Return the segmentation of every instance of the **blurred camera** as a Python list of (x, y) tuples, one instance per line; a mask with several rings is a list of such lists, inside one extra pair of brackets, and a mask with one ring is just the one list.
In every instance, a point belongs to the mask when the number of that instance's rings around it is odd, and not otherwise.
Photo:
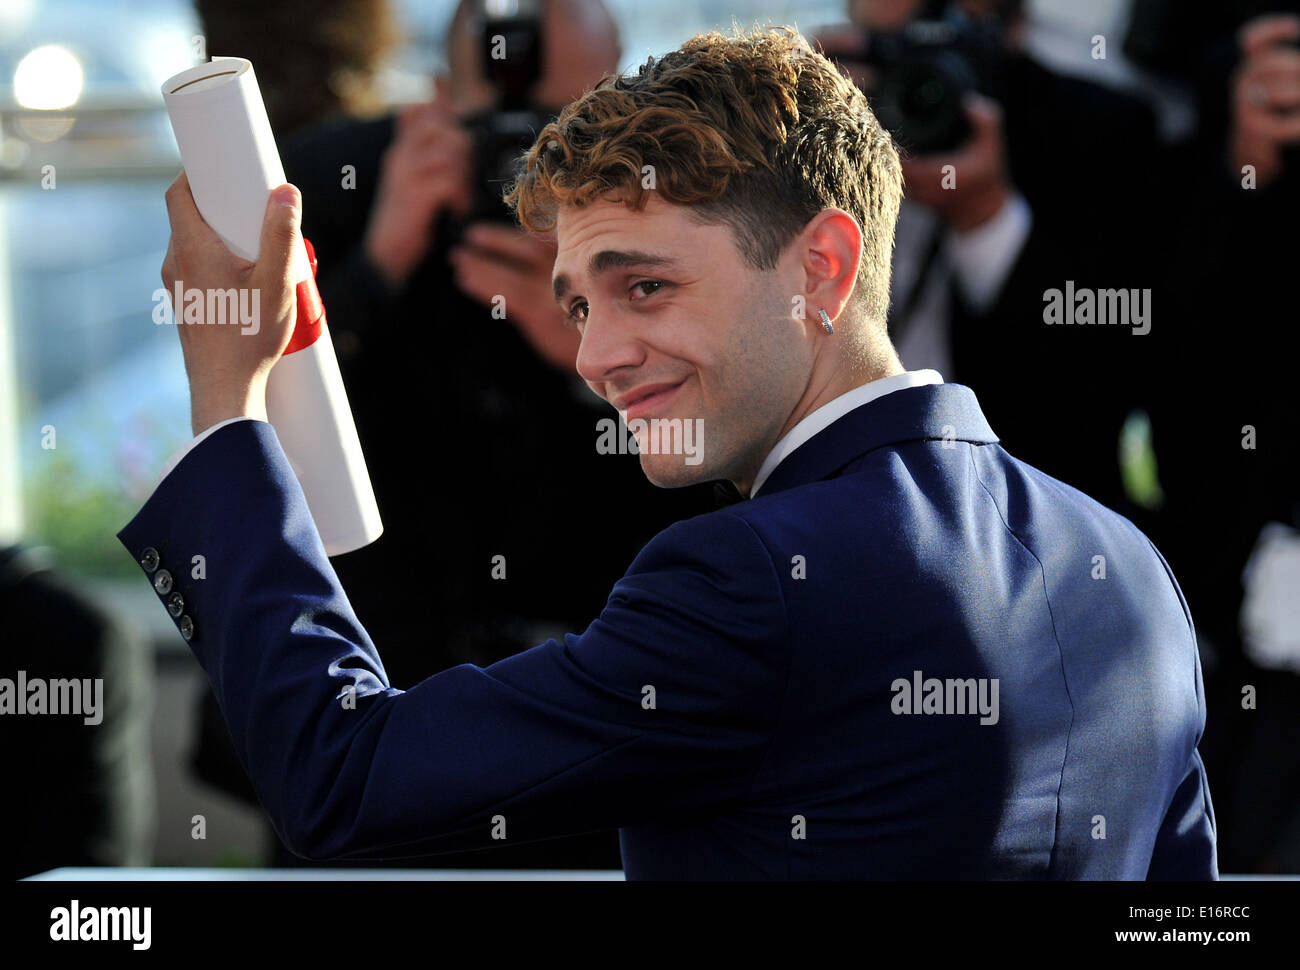
[(971, 91), (992, 95), (1004, 46), (1004, 28), (997, 16), (972, 17), (955, 4), (927, 1), (915, 18), (894, 32), (870, 32), (866, 37), (864, 62), (872, 69), (877, 81), (870, 94), (874, 113), (900, 146), (912, 154), (925, 155), (950, 151), (962, 145), (972, 134), (962, 98)]
[(461, 124), (470, 135), (474, 146), (474, 198), (465, 222), (490, 221), (514, 225), (513, 215), (501, 199), (507, 185), (514, 178), (516, 161), (532, 144), (538, 132), (559, 112), (533, 102), (532, 90), (543, 73), (544, 37), (541, 0), (481, 0), (476, 4), (484, 76), (497, 93), (496, 103), (485, 110), (462, 119)]

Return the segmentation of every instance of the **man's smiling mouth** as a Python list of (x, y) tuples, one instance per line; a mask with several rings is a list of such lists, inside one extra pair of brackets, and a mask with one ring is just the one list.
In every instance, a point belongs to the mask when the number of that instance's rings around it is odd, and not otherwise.
[(643, 385), (615, 398), (611, 402), (623, 416), (625, 423), (642, 417), (668, 401), (685, 382), (685, 378), (675, 383), (663, 382)]

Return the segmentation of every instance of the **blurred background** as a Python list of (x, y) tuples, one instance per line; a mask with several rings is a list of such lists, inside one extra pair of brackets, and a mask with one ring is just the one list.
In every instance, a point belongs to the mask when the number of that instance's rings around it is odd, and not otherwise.
[[(990, 214), (915, 195), (900, 231), (891, 327), (905, 364), (973, 385), (1008, 450), (1133, 517), (1168, 558), (1197, 620), (1210, 710), (1203, 753), (1218, 817), (1223, 872), (1300, 872), (1300, 629), (1295, 622), (1298, 428), (1287, 376), (1297, 316), (1290, 286), (1297, 263), (1300, 27), (1269, 15), (1299, 12), (1295, 4), (1078, 0), (925, 4), (918, 1), (606, 0), (618, 41), (608, 51), (616, 69), (630, 70), (704, 29), (791, 23), (897, 110), (888, 123), (919, 163), (963, 155), (979, 137), (1004, 191)], [(441, 0), (302, 4), (0, 0), (0, 549), (0, 675), (104, 676), (106, 717), (98, 729), (0, 717), (3, 760), (56, 780), (5, 808), (8, 832), (26, 845), (8, 867), (14, 878), (62, 865), (219, 866), (298, 865), (272, 834), (230, 753), (200, 668), (115, 534), (146, 501), (168, 456), (190, 439), (187, 386), (177, 335), (152, 320), (168, 229), (163, 194), (180, 165), (159, 89), (165, 79), (216, 54), (253, 60), (290, 179), (304, 190), (304, 229), (321, 255), (321, 288), (390, 534), (417, 505), (384, 465), (383, 386), (391, 377), (367, 323), (434, 289), (454, 199), (426, 215), (438, 231), (403, 235), (390, 203), (403, 175), (395, 109), (430, 101), (439, 75), (474, 147), (471, 183), (506, 84), (475, 69), (473, 40), (458, 54), (455, 24), (474, 37), (472, 5)], [(504, 608), (481, 602), (441, 647), (391, 660), (397, 687), (459, 662), (490, 662), (594, 611), (639, 544), (676, 517), (707, 510), (711, 496), (699, 493), (656, 504), (587, 576), (573, 616), (546, 611), (550, 589)], [(1065, 282), (1149, 290), (1150, 335), (1108, 332), (1087, 346), (1042, 338), (1044, 292)], [(418, 864), (618, 868), (617, 840), (611, 832), (523, 853)], [(562, 366), (571, 350), (525, 332), (507, 349), (523, 387), (534, 379), (559, 401), (571, 388)], [(385, 600), (406, 591), (365, 588), (366, 562), (342, 557), (338, 572), (388, 662)], [(585, 4), (559, 12), (540, 6), (588, 54), (609, 30)], [(374, 177), (344, 202), (331, 194), (337, 158)], [(993, 124), (944, 84), (974, 89), (1001, 108)], [(930, 124), (952, 98), (969, 117), (946, 134)], [(946, 41), (905, 30), (921, 19), (959, 25)], [(479, 387), (457, 387), (467, 411), (484, 412)], [(415, 112), (405, 117), (436, 142), (440, 123)], [(631, 483), (636, 459), (598, 472)], [(503, 446), (501, 467), (528, 462)], [(590, 415), (590, 401), (556, 403)], [(564, 102), (536, 97), (538, 112)]]

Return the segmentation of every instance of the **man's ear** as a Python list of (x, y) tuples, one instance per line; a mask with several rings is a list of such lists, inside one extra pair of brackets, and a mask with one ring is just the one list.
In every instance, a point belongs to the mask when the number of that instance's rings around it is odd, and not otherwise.
[(848, 302), (856, 285), (863, 248), (862, 231), (855, 219), (842, 209), (827, 208), (813, 218), (800, 234), (799, 251), (802, 255), (806, 297), (815, 319), (816, 310), (825, 309), (831, 318), (837, 317)]

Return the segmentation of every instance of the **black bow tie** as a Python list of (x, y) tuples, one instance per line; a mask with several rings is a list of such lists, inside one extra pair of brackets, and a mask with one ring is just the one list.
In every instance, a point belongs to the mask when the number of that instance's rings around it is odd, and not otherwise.
[(724, 479), (713, 483), (715, 500), (719, 508), (735, 504), (746, 500), (746, 496), (742, 495), (732, 482)]

